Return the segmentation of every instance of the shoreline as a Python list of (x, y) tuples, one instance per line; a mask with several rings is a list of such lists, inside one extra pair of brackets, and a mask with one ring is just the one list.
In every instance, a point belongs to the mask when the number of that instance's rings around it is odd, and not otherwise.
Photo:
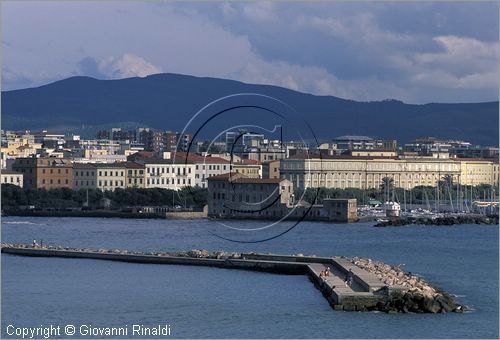
[[(20, 217), (67, 217), (90, 218), (112, 218), (135, 219), (155, 219), (178, 220), (218, 220), (215, 218), (206, 216), (200, 212), (181, 212), (149, 213), (127, 212), (108, 210), (100, 210), (58, 211), (44, 211), (22, 210), (8, 210), (2, 212), (2, 217), (9, 217), (13, 216)], [(375, 227), (381, 228), (386, 227), (399, 227), (413, 225), (446, 226), (465, 224), (490, 225), (499, 225), (499, 217), (495, 215), (464, 214), (462, 215), (453, 215), (433, 218), (428, 216), (422, 217), (409, 217), (389, 218), (385, 221), (377, 222), (377, 217), (361, 217), (356, 222), (346, 223), (335, 222), (335, 224), (347, 224), (366, 223), (373, 222)], [(256, 221), (260, 221), (265, 219), (236, 218), (232, 220)], [(308, 222), (328, 222), (306, 217), (303, 221)], [(290, 221), (295, 221), (291, 218)]]

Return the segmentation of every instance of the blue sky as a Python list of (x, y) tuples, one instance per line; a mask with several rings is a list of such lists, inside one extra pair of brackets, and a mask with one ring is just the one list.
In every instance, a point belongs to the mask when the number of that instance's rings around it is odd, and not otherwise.
[(253, 83), (272, 84), (319, 95), (332, 95), (362, 101), (396, 98), (409, 103), (444, 102), (472, 102), (498, 100), (499, 72), (498, 2), (433, 2), (408, 3), (386, 2), (221, 2), (130, 2), (108, 1), (54, 2), (2, 1), (2, 90), (37, 86), (74, 75), (87, 75), (102, 79), (115, 79), (163, 72), (227, 78)]

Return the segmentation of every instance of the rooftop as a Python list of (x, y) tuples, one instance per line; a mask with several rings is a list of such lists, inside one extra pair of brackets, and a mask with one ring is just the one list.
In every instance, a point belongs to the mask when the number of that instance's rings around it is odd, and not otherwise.
[(235, 183), (244, 183), (265, 184), (279, 184), (286, 179), (264, 178), (266, 179), (256, 178), (250, 178), (238, 173), (227, 173), (210, 177), (206, 180), (211, 181), (221, 181)]
[(345, 136), (340, 136), (333, 139), (335, 141), (373, 141), (374, 139), (370, 137), (366, 136), (348, 135), (343, 135)]

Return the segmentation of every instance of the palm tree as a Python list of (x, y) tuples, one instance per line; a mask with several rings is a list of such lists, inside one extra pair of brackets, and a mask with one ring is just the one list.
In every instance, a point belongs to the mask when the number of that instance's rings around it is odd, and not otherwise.
[(386, 196), (386, 201), (390, 200), (389, 199), (389, 194), (394, 188), (394, 179), (391, 177), (384, 177), (383, 179), (382, 177), (381, 190), (383, 190)]
[(442, 183), (448, 187), (448, 188), (452, 188), (453, 186), (453, 176), (450, 174), (445, 174), (442, 179)]

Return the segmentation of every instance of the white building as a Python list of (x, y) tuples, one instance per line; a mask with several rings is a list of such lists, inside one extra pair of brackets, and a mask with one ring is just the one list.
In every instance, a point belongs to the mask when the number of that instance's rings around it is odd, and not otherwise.
[(1, 183), (4, 184), (9, 184), (16, 185), (22, 188), (23, 186), (23, 174), (21, 173), (16, 172), (8, 170), (2, 170), (1, 173)]
[(176, 163), (172, 160), (155, 158), (146, 158), (137, 162), (144, 164), (146, 172), (146, 188), (160, 188), (178, 190), (187, 186), (195, 186), (195, 165), (191, 162), (182, 162)]

